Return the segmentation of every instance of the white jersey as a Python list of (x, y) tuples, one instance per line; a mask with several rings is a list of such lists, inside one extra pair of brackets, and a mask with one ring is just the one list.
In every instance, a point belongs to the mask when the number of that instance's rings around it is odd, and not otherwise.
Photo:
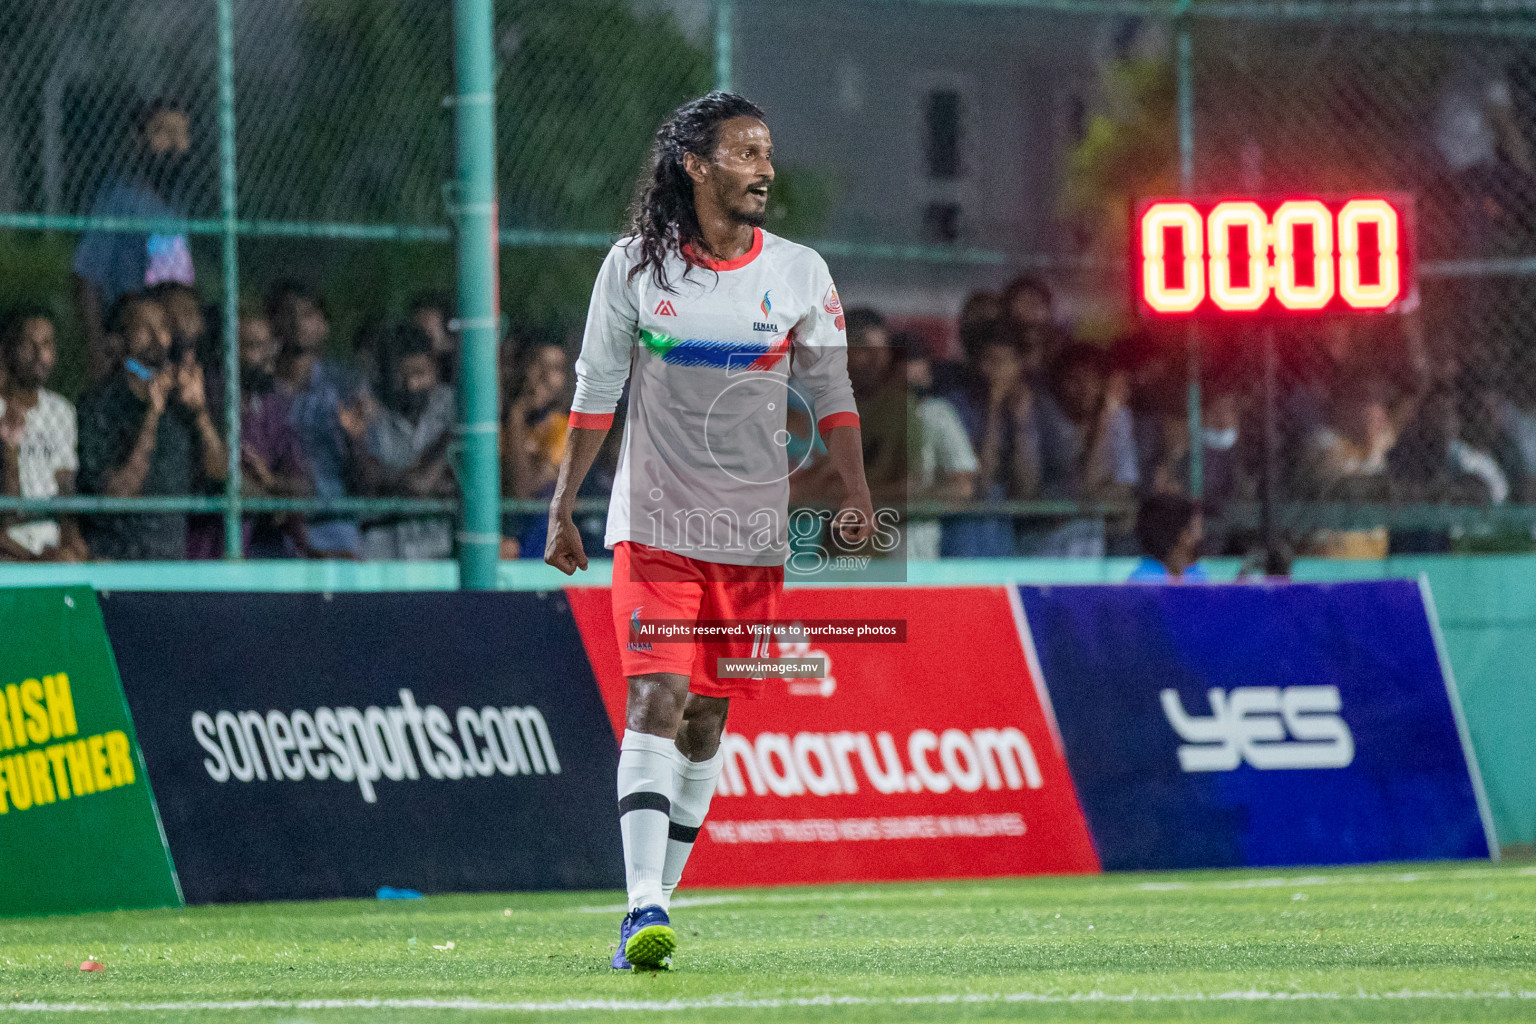
[(753, 246), (738, 259), (690, 265), (674, 252), (665, 263), (669, 290), (658, 288), (649, 270), (629, 276), (640, 255), (636, 239), (623, 239), (608, 252), (594, 287), (580, 356), (571, 425), (607, 428), (628, 379), (630, 390), (627, 419), (609, 509), (605, 545), (629, 540), (712, 562), (743, 565), (780, 565), (786, 561), (790, 462), (787, 416), (790, 383), (813, 410), (818, 430), (859, 423), (847, 370), (843, 311), (828, 269), (816, 251), (755, 228)]

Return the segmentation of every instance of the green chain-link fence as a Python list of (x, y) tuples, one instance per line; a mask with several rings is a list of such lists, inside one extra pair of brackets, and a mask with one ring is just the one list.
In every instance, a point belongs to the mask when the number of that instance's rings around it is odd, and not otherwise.
[[(1536, 98), (1536, 5), (1526, 0), (1357, 0), (1342, 2), (1015, 0), (713, 0), (497, 0), (497, 145), (503, 306), (528, 334), (562, 337), (579, 321), (600, 253), (617, 231), (655, 127), (679, 102), (717, 84), (779, 101), (769, 105), (785, 166), (771, 228), (816, 245), (842, 274), (952, 292), (969, 278), (992, 283), (1023, 267), (1045, 276), (1101, 338), (1130, 327), (1124, 272), (1125, 213), (1133, 193), (1398, 189), (1418, 196), (1423, 304), (1415, 322), (1330, 339), (1327, 329), (1283, 340), (1289, 394), (1331, 372), (1327, 359), (1371, 350), (1388, 405), (1413, 391), (1464, 447), (1495, 456), (1508, 488), (1501, 505), (1458, 491), (1443, 465), (1417, 466), (1412, 485), (1351, 493), (1303, 479), (1307, 437), (1288, 438), (1287, 496), (1326, 503), (1288, 505), (1287, 522), (1298, 542), (1321, 524), (1502, 525), (1529, 531), (1536, 462)], [(0, 9), (0, 304), (41, 299), (57, 312), (64, 339), (59, 389), (77, 391), (87, 374), (69, 267), (81, 231), (188, 235), (201, 297), (221, 302), (225, 238), (239, 255), (238, 293), (252, 301), (280, 277), (309, 276), (331, 297), (335, 346), (343, 348), (368, 319), (400, 315), (409, 294), (452, 284), (452, 5), (436, 0), (11, 0)], [(919, 159), (919, 117), (890, 114), (907, 101), (882, 63), (899, 63), (916, 91), (973, 90), (978, 102), (1017, 104), (1021, 131), (1048, 127), (1033, 161), (972, 132), (969, 166), (917, 203), (933, 217), (906, 216), (885, 198), (893, 167)], [(187, 162), (160, 180), (168, 208), (159, 216), (122, 212), (100, 198), (112, 181), (150, 174), (132, 127), (138, 104), (161, 96), (185, 106), (192, 131)], [(1245, 388), (1244, 338), (1201, 338), (1206, 385)], [(246, 509), (445, 510), (453, 501), (247, 499)], [(222, 509), (220, 497), (142, 499), (166, 507)], [(996, 216), (976, 202), (1001, 189), (1025, 198)], [(1228, 513), (1238, 524), (1254, 517), (1241, 486)], [(119, 500), (77, 498), (71, 509), (129, 508)], [(1163, 410), (1177, 463), (1176, 408)], [(1007, 510), (1059, 514), (1061, 508), (1021, 504)], [(230, 27), (221, 61), (220, 12)], [(880, 135), (845, 127), (875, 121)]]

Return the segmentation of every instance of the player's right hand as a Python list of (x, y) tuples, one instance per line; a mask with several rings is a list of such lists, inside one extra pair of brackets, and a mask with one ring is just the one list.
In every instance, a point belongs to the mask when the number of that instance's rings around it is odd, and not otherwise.
[(544, 560), (548, 564), (558, 569), (566, 575), (573, 575), (577, 569), (587, 570), (588, 562), (579, 532), (570, 516), (556, 517), (551, 516)]

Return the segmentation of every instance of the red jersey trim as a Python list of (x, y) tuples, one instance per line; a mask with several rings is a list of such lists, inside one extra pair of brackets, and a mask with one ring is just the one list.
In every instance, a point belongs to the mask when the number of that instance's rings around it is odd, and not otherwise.
[(830, 414), (820, 419), (817, 424), (819, 432), (824, 434), (834, 427), (847, 426), (860, 427), (859, 415), (855, 412), (839, 412)]
[(570, 414), (568, 423), (570, 427), (586, 429), (603, 430), (611, 428), (614, 418), (614, 413), (600, 414), (578, 412), (573, 410)]
[(763, 247), (763, 231), (759, 228), (753, 228), (753, 242), (747, 251), (740, 256), (729, 260), (717, 260), (700, 254), (691, 247), (685, 248), (684, 255), (688, 262), (703, 268), (719, 272), (739, 269), (748, 265), (759, 255)]

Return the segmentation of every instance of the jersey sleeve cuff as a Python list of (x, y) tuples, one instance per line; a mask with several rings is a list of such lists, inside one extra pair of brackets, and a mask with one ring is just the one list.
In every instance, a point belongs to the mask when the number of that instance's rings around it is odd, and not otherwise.
[(819, 420), (817, 426), (820, 433), (825, 434), (833, 428), (841, 426), (850, 426), (857, 427), (861, 424), (857, 412), (838, 412), (829, 414)]
[(569, 426), (573, 428), (604, 430), (611, 428), (614, 418), (614, 413), (586, 413), (573, 410), (569, 417)]

